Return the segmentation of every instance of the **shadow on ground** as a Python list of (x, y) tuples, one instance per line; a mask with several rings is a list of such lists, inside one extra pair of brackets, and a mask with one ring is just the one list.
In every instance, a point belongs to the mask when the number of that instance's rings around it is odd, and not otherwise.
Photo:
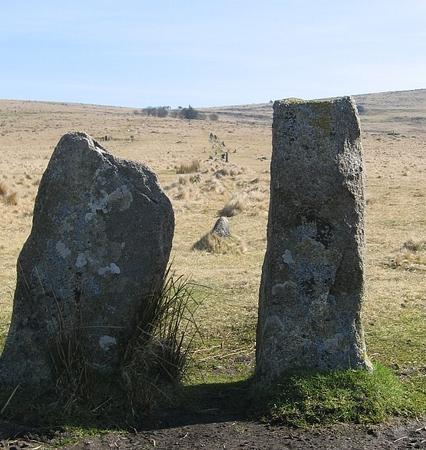
[(0, 440), (11, 440), (30, 436), (42, 440), (49, 440), (70, 427), (84, 429), (130, 430), (146, 431), (199, 424), (219, 423), (233, 421), (242, 421), (249, 420), (252, 409), (251, 400), (251, 380), (226, 383), (203, 384), (181, 387), (179, 393), (175, 407), (167, 407), (159, 408), (143, 419), (135, 423), (123, 423), (115, 417), (89, 418), (91, 419), (74, 418), (54, 425), (46, 426), (42, 424), (35, 424), (34, 421), (27, 420), (20, 423), (19, 419), (8, 419), (6, 415), (4, 421), (0, 416)]
[(155, 415), (144, 424), (144, 429), (149, 429), (190, 425), (199, 424), (227, 422), (233, 420), (248, 420), (252, 415), (253, 411), (251, 389), (252, 383), (249, 379), (248, 381), (244, 381), (224, 383), (202, 384), (183, 387), (182, 392), (182, 400), (178, 408), (170, 408), (165, 410), (160, 414)]

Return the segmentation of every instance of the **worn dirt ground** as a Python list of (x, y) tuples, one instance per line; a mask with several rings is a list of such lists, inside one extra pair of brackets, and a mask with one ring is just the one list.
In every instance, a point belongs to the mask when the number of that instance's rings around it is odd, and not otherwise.
[[(199, 120), (190, 122), (172, 118), (161, 119), (135, 114), (133, 109), (98, 106), (11, 101), (1, 100), (0, 105), (0, 182), (6, 193), (0, 197), (0, 352), (9, 325), (15, 281), (16, 258), (30, 230), (33, 204), (39, 181), (55, 145), (64, 133), (71, 130), (86, 131), (116, 155), (145, 162), (157, 172), (161, 183), (172, 200), (176, 215), (176, 228), (172, 255), (176, 272), (191, 275), (196, 283), (207, 287), (197, 315), (203, 337), (197, 344), (194, 357), (185, 385), (195, 386), (205, 383), (232, 383), (248, 377), (252, 371), (259, 281), (265, 247), (271, 146), (271, 104), (218, 108), (219, 121)], [(366, 230), (367, 242), (366, 268), (367, 286), (364, 309), (364, 323), (369, 354), (372, 360), (389, 366), (405, 381), (425, 387), (426, 365), (426, 244), (426, 183), (426, 90), (376, 94), (356, 97), (363, 110), (361, 117), (366, 170), (367, 216)], [(365, 448), (424, 448), (424, 421), (379, 427), (378, 432), (358, 426), (343, 426), (330, 429), (305, 431), (276, 428), (247, 421), (239, 414), (229, 417), (224, 413), (205, 419), (199, 411), (180, 423), (160, 424), (156, 430), (137, 434), (115, 433), (93, 438), (82, 438), (75, 448), (152, 448), (152, 438), (159, 448), (310, 448)], [(232, 232), (243, 240), (243, 251), (221, 255), (192, 251), (191, 246), (213, 226), (218, 211), (232, 196), (241, 198), (244, 206), (236, 216), (230, 218)], [(223, 165), (213, 165), (207, 160), (214, 149), (209, 133), (217, 135), (230, 151), (230, 165), (222, 174)], [(176, 174), (175, 166), (194, 159), (201, 161), (201, 169), (196, 178)], [(3, 422), (1, 439), (14, 437)]]
[(308, 430), (291, 429), (284, 427), (278, 427), (251, 422), (232, 421), (219, 423), (197, 424), (180, 427), (165, 428), (133, 435), (129, 434), (121, 436), (111, 434), (102, 438), (88, 439), (78, 444), (67, 447), (74, 450), (89, 448), (95, 449), (112, 448), (135, 449), (212, 449), (248, 449), (252, 450), (313, 449), (400, 449), (425, 448), (426, 438), (426, 428), (417, 422), (388, 426), (372, 427), (338, 426)]
[[(87, 436), (74, 443), (60, 447), (71, 450), (97, 449), (157, 449), (161, 450), (178, 449), (194, 450), (199, 449), (213, 450), (230, 449), (264, 450), (299, 449), (375, 449), (379, 450), (392, 449), (426, 449), (426, 423), (418, 420), (404, 421), (395, 421), (389, 424), (377, 426), (345, 425), (338, 425), (327, 427), (315, 427), (307, 430), (291, 428), (235, 419), (220, 421), (218, 417), (192, 417), (187, 422), (183, 416), (179, 425), (160, 424), (153, 429), (135, 432), (113, 432), (100, 436)], [(11, 433), (20, 431), (9, 425), (0, 423), (0, 437), (7, 435), (8, 441), (0, 441), (0, 448), (10, 449), (15, 448), (40, 449), (57, 447), (48, 437), (34, 432), (11, 439)], [(62, 434), (62, 439), (66, 438), (66, 434)]]

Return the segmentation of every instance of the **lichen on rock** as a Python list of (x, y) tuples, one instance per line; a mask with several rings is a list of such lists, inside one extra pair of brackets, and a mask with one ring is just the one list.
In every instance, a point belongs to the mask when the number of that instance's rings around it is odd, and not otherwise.
[(261, 380), (274, 380), (288, 370), (330, 370), (352, 368), (369, 368), (360, 318), (364, 284), (363, 268), (364, 222), (363, 168), (359, 121), (354, 102), (349, 97), (324, 101), (278, 101), (274, 103), (273, 140), (273, 153), (271, 163), (271, 195), (268, 226), (268, 240), (261, 281), (257, 338), (256, 373)]
[(159, 186), (156, 175), (147, 167), (137, 162), (116, 158), (85, 133), (70, 133), (63, 136), (54, 151), (40, 184), (35, 204), (32, 230), (20, 254), (18, 261), (18, 273), (11, 326), (0, 362), (0, 382), (40, 387), (53, 383), (52, 352), (61, 335), (77, 331), (86, 360), (92, 369), (101, 374), (114, 374), (121, 361), (126, 344), (133, 330), (137, 313), (149, 302), (152, 288), (161, 281), (168, 263), (174, 230), (174, 215), (170, 201)]

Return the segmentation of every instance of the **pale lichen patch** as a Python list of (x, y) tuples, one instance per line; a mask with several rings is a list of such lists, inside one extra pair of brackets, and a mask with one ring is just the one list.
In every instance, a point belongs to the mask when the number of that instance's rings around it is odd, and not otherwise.
[(96, 198), (97, 197), (92, 197), (89, 204), (89, 207), (92, 213), (96, 213), (96, 211), (101, 211), (105, 213), (107, 212), (108, 200), (108, 195), (106, 191), (102, 190), (100, 192), (100, 197)]
[(108, 351), (114, 346), (117, 344), (116, 338), (115, 338), (111, 336), (106, 335), (99, 337), (99, 345), (103, 351)]
[(282, 256), (282, 259), (284, 263), (289, 264), (289, 265), (294, 263), (294, 260), (291, 251), (287, 249)]
[(58, 241), (55, 246), (56, 250), (61, 257), (64, 258), (68, 257), (71, 254), (71, 250), (63, 243), (64, 242)]
[(87, 265), (87, 259), (85, 254), (84, 253), (80, 253), (77, 257), (76, 262), (75, 264), (77, 268), (81, 268)]
[(129, 208), (133, 200), (133, 196), (129, 189), (126, 185), (122, 185), (114, 190), (109, 194), (104, 190), (100, 190), (100, 195), (96, 197), (92, 197), (89, 203), (90, 212), (85, 215), (86, 222), (90, 221), (94, 215), (98, 211), (102, 211), (103, 213), (107, 213), (111, 211), (112, 207), (115, 206), (121, 211), (125, 210)]
[(108, 204), (113, 204), (115, 203), (119, 205), (119, 210), (122, 211), (129, 208), (133, 198), (132, 194), (126, 185), (123, 185), (118, 188), (109, 194), (108, 199)]
[(121, 272), (120, 268), (115, 263), (111, 263), (107, 266), (99, 268), (98, 273), (99, 275), (104, 276), (108, 274), (120, 274)]

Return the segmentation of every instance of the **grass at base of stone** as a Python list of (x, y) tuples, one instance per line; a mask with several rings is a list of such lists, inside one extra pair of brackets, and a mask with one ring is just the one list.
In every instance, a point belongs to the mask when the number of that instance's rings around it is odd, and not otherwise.
[[(422, 311), (407, 309), (392, 318), (384, 317), (373, 327), (367, 326), (368, 350), (373, 359), (393, 369), (391, 370), (377, 364), (373, 373), (351, 371), (326, 374), (296, 374), (283, 380), (276, 387), (253, 392), (250, 378), (253, 371), (255, 320), (250, 317), (214, 333), (209, 333), (205, 330), (203, 342), (196, 342), (196, 350), (184, 388), (176, 397), (176, 409), (181, 407), (195, 414), (200, 410), (210, 408), (213, 402), (219, 411), (231, 408), (242, 416), (249, 414), (254, 419), (261, 417), (268, 421), (296, 426), (318, 425), (342, 422), (379, 423), (393, 416), (421, 416), (426, 414), (425, 372), (423, 346), (424, 317)], [(108, 428), (127, 429), (123, 422), (114, 424), (114, 416), (112, 412), (109, 423), (83, 420), (63, 420), (61, 424), (67, 423), (65, 430), (66, 439), (74, 439), (74, 435), (81, 436), (95, 427), (99, 433)], [(4, 403), (0, 402), (0, 410)]]
[(3, 379), (0, 383), (0, 419), (32, 424), (36, 426), (56, 426), (71, 424), (93, 427), (122, 428), (137, 426), (154, 410), (166, 407), (178, 401), (181, 382), (188, 364), (192, 342), (197, 330), (192, 315), (199, 304), (194, 295), (195, 286), (188, 278), (176, 275), (169, 266), (161, 282), (153, 288), (150, 296), (144, 296), (129, 339), (122, 351), (120, 364), (109, 375), (94, 369), (87, 356), (84, 344), (85, 328), (79, 308), (74, 311), (75, 317), (67, 327), (59, 316), (60, 327), (50, 341), (50, 352), (52, 381), (47, 385), (29, 384), (25, 386)]
[(209, 385), (217, 398), (223, 391), (226, 398), (221, 408), (225, 408), (239, 400), (228, 396), (236, 391), (240, 398), (247, 397), (247, 401), (242, 400), (241, 414), (246, 414), (252, 405), (257, 405), (251, 417), (256, 419), (262, 416), (269, 421), (297, 426), (318, 425), (340, 422), (380, 423), (394, 416), (417, 417), (426, 415), (426, 368), (424, 354), (424, 335), (425, 311), (412, 308), (406, 308), (399, 313), (381, 317), (373, 326), (366, 322), (367, 349), (376, 369), (371, 373), (360, 371), (352, 371), (323, 374), (294, 374), (291, 379), (284, 379), (282, 385), (255, 392), (254, 398), (249, 386), (254, 367), (255, 317), (251, 315), (213, 334), (205, 330), (204, 342), (196, 345), (197, 352), (190, 368), (187, 381), (188, 393), (199, 391), (200, 395), (196, 401), (190, 400), (197, 406), (202, 402), (202, 398), (209, 393)]
[(63, 430), (69, 430), (66, 434), (70, 436), (76, 434), (70, 430), (76, 430), (81, 434), (94, 429), (99, 431), (106, 430), (127, 430), (142, 426), (150, 417), (180, 401), (181, 393), (181, 387), (177, 384), (149, 385), (137, 395), (144, 396), (145, 404), (138, 399), (137, 406), (135, 399), (130, 399), (128, 391), (122, 385), (121, 379), (114, 382), (105, 383), (104, 386), (91, 384), (92, 392), (83, 398), (77, 397), (72, 399), (72, 404), (66, 404), (71, 399), (62, 393), (54, 390), (37, 395), (29, 390), (23, 390), (20, 386), (0, 385), (0, 421), (19, 424), (30, 429), (39, 430), (41, 434), (51, 434), (53, 430), (62, 430), (60, 433), (62, 438)]
[(393, 416), (421, 416), (426, 414), (426, 396), (421, 397), (417, 391), (410, 384), (404, 383), (389, 369), (376, 363), (373, 372), (358, 370), (339, 371), (327, 373), (296, 373), (284, 377), (271, 388), (256, 388), (257, 403), (263, 411), (265, 421), (300, 427), (346, 422), (351, 423), (374, 424), (382, 422)]
[[(372, 326), (366, 322), (366, 334), (369, 353), (373, 360), (391, 368), (387, 369), (381, 365), (375, 365), (376, 370), (371, 374), (353, 371), (327, 374), (299, 374), (284, 380), (279, 385), (261, 392), (253, 390), (250, 378), (253, 372), (255, 332), (256, 323), (254, 312), (231, 324), (210, 330), (210, 323), (204, 326), (202, 343), (198, 336), (194, 347), (196, 351), (183, 390), (177, 394), (175, 407), (183, 409), (196, 416), (203, 410), (232, 411), (238, 417), (250, 416), (253, 420), (261, 417), (267, 421), (295, 426), (321, 425), (342, 422), (376, 423), (385, 421), (392, 416), (421, 416), (426, 414), (424, 342), (424, 312), (420, 309), (405, 308), (400, 313), (382, 317)], [(80, 420), (62, 420), (61, 426), (63, 430), (55, 443), (56, 447), (93, 434), (100, 434), (112, 429), (117, 430), (129, 429), (124, 422), (114, 422), (114, 415), (112, 411), (109, 423), (76, 417)], [(217, 295), (212, 295), (214, 305), (217, 301)]]

